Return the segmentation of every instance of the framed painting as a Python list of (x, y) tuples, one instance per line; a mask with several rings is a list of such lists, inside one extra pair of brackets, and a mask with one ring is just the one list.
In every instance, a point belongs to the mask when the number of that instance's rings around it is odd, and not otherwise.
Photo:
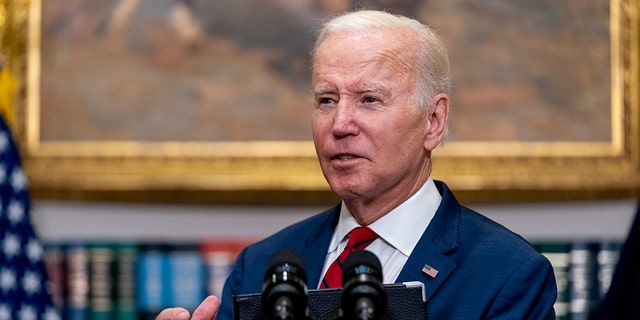
[(35, 198), (241, 204), (322, 204), (334, 201), (317, 163), (310, 133), (309, 53), (317, 27), (323, 19), (357, 6), (380, 9), (412, 16), (432, 26), (443, 38), (450, 54), (454, 84), (448, 140), (434, 152), (434, 178), (446, 181), (465, 202), (564, 200), (638, 197), (640, 187), (639, 22), (640, 3), (628, 0), (566, 2), (539, 1), (525, 5), (519, 1), (374, 1), (319, 1), (247, 0), (224, 3), (201, 0), (17, 1), (3, 1), (2, 50), (6, 64), (17, 77), (22, 88), (16, 100), (14, 129)]

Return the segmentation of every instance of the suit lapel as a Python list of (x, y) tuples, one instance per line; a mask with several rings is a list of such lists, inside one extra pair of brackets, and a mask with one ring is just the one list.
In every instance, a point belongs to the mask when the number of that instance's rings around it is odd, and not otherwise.
[[(436, 181), (436, 185), (442, 195), (442, 201), (434, 217), (411, 254), (408, 260), (402, 270), (396, 282), (420, 281), (425, 284), (426, 299), (429, 300), (455, 268), (457, 264), (445, 254), (458, 248), (460, 212), (460, 206), (448, 189), (442, 182)], [(433, 276), (421, 271), (426, 264), (437, 271), (437, 275)]]
[[(457, 248), (459, 237), (460, 205), (444, 183), (435, 181), (437, 187), (442, 196), (442, 201), (434, 217), (414, 249), (398, 277), (396, 282), (420, 281), (425, 284), (426, 299), (429, 300), (455, 268), (457, 264), (445, 254)], [(307, 266), (308, 286), (311, 290), (317, 288), (320, 278), (328, 246), (332, 235), (339, 218), (340, 209), (339, 205), (325, 212), (324, 218), (317, 223), (314, 230), (310, 231), (302, 251)], [(435, 277), (425, 274), (422, 270), (426, 264), (439, 271)]]

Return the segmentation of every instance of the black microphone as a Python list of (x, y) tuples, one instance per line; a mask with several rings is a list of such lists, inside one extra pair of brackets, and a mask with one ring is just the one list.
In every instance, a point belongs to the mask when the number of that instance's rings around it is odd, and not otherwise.
[(371, 252), (364, 250), (358, 250), (348, 255), (344, 262), (342, 280), (343, 286), (343, 290), (341, 302), (341, 307), (344, 319), (355, 319), (362, 320), (379, 319), (386, 309), (387, 301), (386, 293), (382, 284), (382, 268), (379, 259)]
[(281, 249), (271, 256), (267, 265), (263, 286), (262, 302), (263, 310), (267, 319), (275, 319), (282, 320), (289, 319), (293, 320), (304, 319), (308, 318), (307, 295), (307, 276), (304, 267), (303, 257), (295, 251), (290, 249)]

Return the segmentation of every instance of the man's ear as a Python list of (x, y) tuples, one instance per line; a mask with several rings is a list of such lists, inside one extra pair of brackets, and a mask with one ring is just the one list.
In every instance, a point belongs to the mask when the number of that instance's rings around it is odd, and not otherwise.
[(446, 133), (449, 110), (449, 98), (447, 94), (442, 93), (435, 96), (428, 110), (428, 116), (427, 120), (428, 122), (427, 131), (425, 135), (424, 147), (429, 152), (436, 148), (436, 147), (443, 139)]

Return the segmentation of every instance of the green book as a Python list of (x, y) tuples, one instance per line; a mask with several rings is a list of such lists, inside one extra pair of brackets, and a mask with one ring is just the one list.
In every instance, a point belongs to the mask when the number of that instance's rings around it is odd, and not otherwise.
[(116, 261), (115, 297), (114, 301), (115, 303), (114, 309), (115, 315), (115, 319), (120, 320), (138, 320), (138, 312), (136, 296), (137, 292), (136, 283), (136, 276), (139, 251), (138, 245), (134, 243), (118, 243), (115, 245)]
[(569, 280), (570, 258), (570, 244), (561, 242), (544, 242), (546, 243), (541, 243), (536, 246), (539, 252), (549, 260), (553, 268), (555, 276), (558, 293), (558, 297), (554, 305), (554, 309), (556, 314), (556, 320), (566, 320), (570, 319), (570, 299)]
[(114, 286), (115, 264), (115, 250), (113, 245), (109, 243), (94, 242), (89, 244), (88, 248), (89, 254), (89, 315), (91, 320), (112, 320), (114, 313)]

